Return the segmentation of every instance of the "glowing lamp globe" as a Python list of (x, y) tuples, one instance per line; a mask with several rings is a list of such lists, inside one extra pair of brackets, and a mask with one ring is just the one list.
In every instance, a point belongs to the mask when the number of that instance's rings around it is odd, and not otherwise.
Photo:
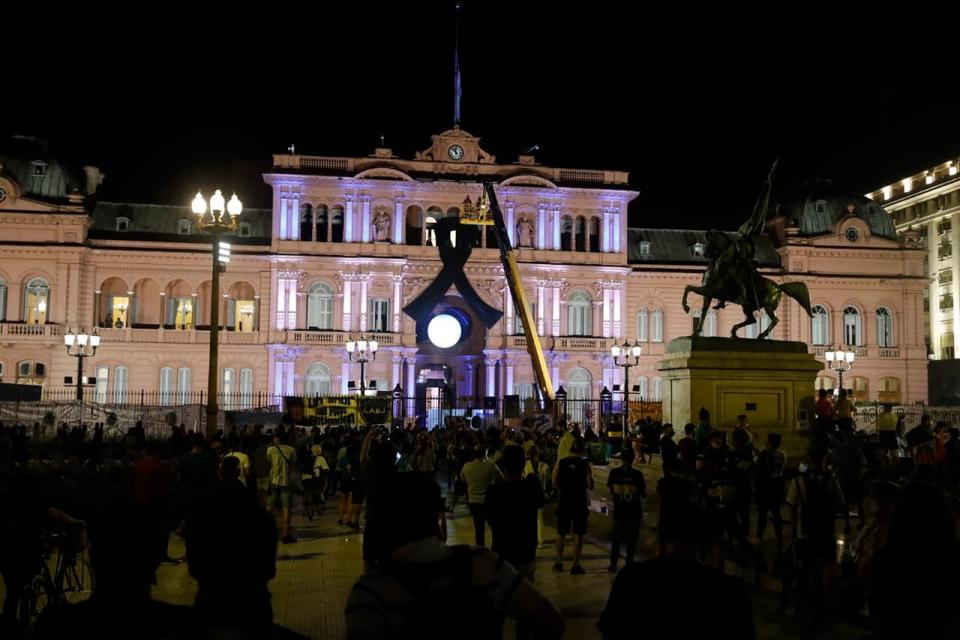
[(460, 341), (462, 334), (462, 328), (460, 323), (454, 316), (447, 314), (440, 314), (431, 319), (427, 328), (427, 335), (429, 340), (434, 346), (444, 349), (449, 348), (455, 345)]

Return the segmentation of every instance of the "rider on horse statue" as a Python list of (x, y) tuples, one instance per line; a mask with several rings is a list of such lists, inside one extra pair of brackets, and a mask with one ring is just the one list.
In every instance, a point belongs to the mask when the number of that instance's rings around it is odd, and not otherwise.
[(775, 161), (750, 218), (739, 229), (735, 240), (727, 234), (713, 229), (706, 233), (705, 255), (711, 260), (699, 287), (690, 285), (685, 288), (683, 298), (683, 309), (688, 312), (687, 297), (690, 292), (703, 296), (703, 306), (693, 334), (700, 335), (706, 315), (712, 301), (717, 300), (716, 309), (724, 308), (727, 302), (741, 305), (746, 319), (732, 328), (731, 337), (736, 338), (737, 329), (757, 322), (756, 312), (763, 309), (769, 320), (769, 325), (758, 337), (764, 339), (778, 322), (775, 311), (784, 292), (795, 300), (812, 316), (807, 288), (804, 283), (789, 283), (779, 284), (760, 274), (756, 254), (756, 238), (762, 234), (766, 222), (773, 176), (777, 165)]

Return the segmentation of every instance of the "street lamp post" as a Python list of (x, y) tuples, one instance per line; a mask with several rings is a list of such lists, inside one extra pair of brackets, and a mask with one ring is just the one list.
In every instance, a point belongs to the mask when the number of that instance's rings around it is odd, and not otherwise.
[(839, 389), (843, 389), (843, 374), (851, 370), (855, 357), (855, 353), (851, 351), (846, 351), (838, 350), (836, 351), (829, 351), (825, 352), (825, 359), (828, 370), (838, 372), (839, 382)]
[(212, 260), (212, 280), (210, 302), (210, 328), (208, 378), (206, 421), (206, 432), (208, 437), (213, 436), (217, 430), (218, 420), (217, 390), (218, 374), (219, 292), (219, 274), (225, 270), (230, 258), (230, 245), (219, 240), (224, 232), (236, 230), (242, 209), (242, 203), (234, 193), (229, 202), (225, 202), (221, 190), (217, 189), (209, 202), (209, 216), (207, 201), (199, 191), (192, 202), (192, 210), (197, 219), (197, 228), (211, 234)]
[(359, 381), (360, 393), (361, 398), (365, 395), (366, 389), (365, 366), (367, 363), (375, 360), (378, 347), (378, 342), (374, 340), (368, 340), (361, 334), (357, 340), (348, 340), (345, 345), (350, 362), (360, 363), (360, 377)]
[(639, 365), (639, 358), (641, 354), (641, 346), (636, 343), (632, 345), (625, 341), (623, 345), (612, 345), (611, 352), (615, 365), (624, 368), (624, 402), (623, 425), (623, 437), (626, 438), (629, 431), (629, 368)]
[(77, 358), (76, 398), (78, 402), (78, 427), (82, 427), (83, 387), (83, 359), (94, 356), (100, 344), (100, 338), (95, 329), (93, 334), (88, 334), (82, 329), (77, 334), (69, 330), (64, 334), (64, 342), (68, 355)]

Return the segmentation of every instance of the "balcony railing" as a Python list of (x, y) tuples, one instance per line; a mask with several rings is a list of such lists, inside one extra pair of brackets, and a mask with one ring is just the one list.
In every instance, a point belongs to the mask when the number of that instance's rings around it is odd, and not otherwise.
[(900, 359), (900, 350), (897, 348), (893, 348), (881, 347), (878, 351), (878, 356), (881, 358), (885, 358)]
[[(542, 348), (546, 350), (581, 351), (607, 352), (617, 339), (600, 337), (542, 336), (540, 338)], [(488, 348), (527, 349), (527, 342), (525, 336), (488, 337)]]
[(13, 336), (20, 340), (44, 342), (49, 339), (58, 338), (63, 335), (63, 326), (54, 324), (31, 324), (9, 323), (0, 323), (0, 336)]

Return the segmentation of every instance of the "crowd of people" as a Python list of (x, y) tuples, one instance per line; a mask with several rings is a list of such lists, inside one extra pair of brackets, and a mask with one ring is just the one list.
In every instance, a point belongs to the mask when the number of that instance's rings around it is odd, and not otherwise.
[[(633, 627), (635, 602), (657, 601), (661, 610), (652, 626), (666, 633), (706, 631), (720, 616), (737, 630), (736, 637), (753, 637), (751, 601), (743, 584), (724, 574), (728, 562), (779, 577), (783, 585), (783, 608), (793, 608), (806, 626), (842, 619), (874, 627), (879, 637), (937, 631), (953, 620), (950, 613), (929, 610), (929, 594), (951, 596), (960, 554), (955, 508), (960, 478), (960, 435), (954, 427), (925, 418), (910, 430), (888, 407), (878, 419), (875, 433), (859, 432), (841, 398), (820, 397), (808, 452), (792, 461), (778, 433), (757, 437), (744, 415), (729, 433), (712, 427), (707, 408), (677, 438), (672, 425), (643, 420), (623, 442), (558, 421), (552, 429), (475, 427), (468, 422), (432, 430), (244, 425), (208, 437), (177, 426), (166, 440), (150, 440), (139, 423), (118, 440), (105, 440), (102, 428), (59, 427), (49, 439), (36, 427), (0, 426), (0, 563), (6, 594), (0, 625), (5, 629), (34, 626), (36, 638), (82, 629), (117, 638), (137, 627), (146, 638), (209, 637), (225, 631), (240, 637), (298, 637), (274, 624), (267, 582), (275, 575), (278, 545), (297, 543), (291, 508), (301, 499), (336, 500), (336, 524), (345, 531), (362, 529), (364, 572), (350, 593), (345, 611), (348, 638), (437, 636), (461, 619), (477, 620), (466, 635), (498, 638), (504, 617), (515, 618), (518, 637), (559, 637), (564, 633), (560, 613), (535, 587), (536, 559), (544, 543), (544, 512), (555, 501), (553, 571), (580, 575), (595, 472), (585, 453), (591, 442), (602, 442), (616, 452), (606, 480), (611, 510), (609, 571), (617, 575), (598, 627), (610, 639)], [(87, 527), (96, 587), (88, 602), (50, 608), (36, 620), (24, 620), (19, 600), (43, 559), (44, 530)], [(199, 588), (193, 607), (177, 607), (150, 600), (150, 586), (160, 563), (185, 561)], [(654, 559), (637, 562), (649, 472), (661, 465), (654, 493), (659, 504)], [(470, 514), (474, 545), (445, 545), (450, 514)], [(170, 535), (184, 536), (186, 558), (169, 557)], [(685, 617), (679, 607), (691, 599), (707, 606), (703, 616)], [(664, 592), (686, 596), (657, 599)]]

